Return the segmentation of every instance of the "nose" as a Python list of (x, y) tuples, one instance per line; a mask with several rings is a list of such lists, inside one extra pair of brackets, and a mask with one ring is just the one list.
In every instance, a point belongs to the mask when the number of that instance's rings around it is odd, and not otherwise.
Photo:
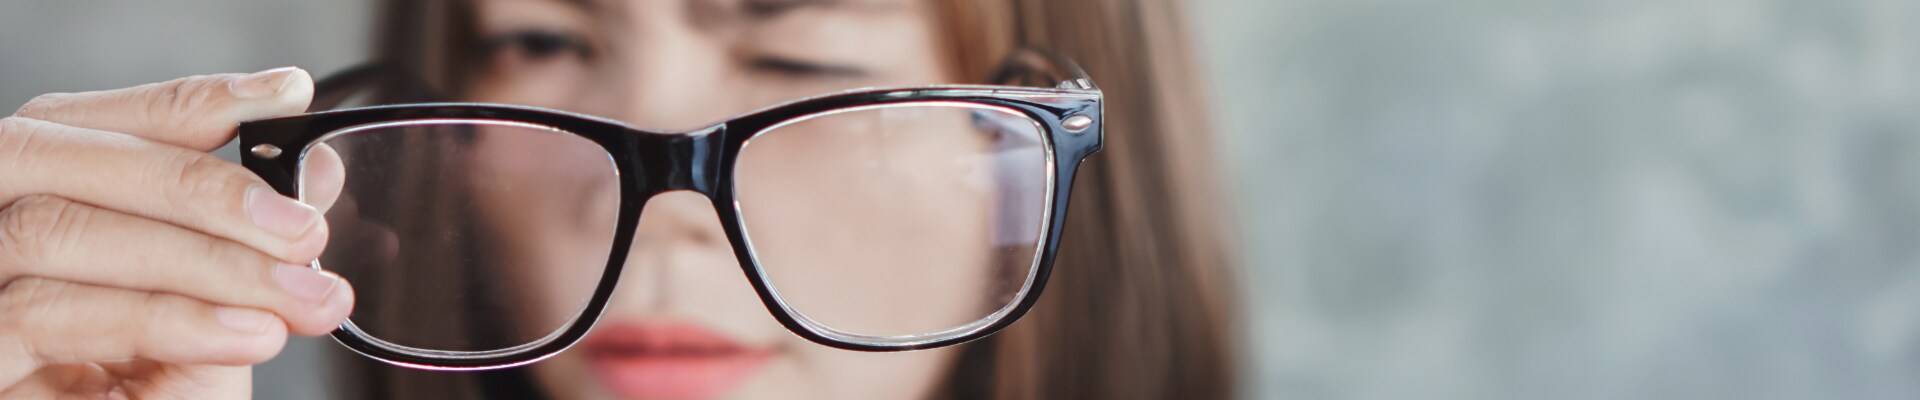
[[(647, 177), (661, 192), (647, 200), (609, 312), (634, 315), (731, 315), (759, 309), (758, 297), (742, 274), (722, 225), (709, 199), (700, 192), (712, 192), (712, 178), (701, 171), (711, 172), (710, 146), (701, 146), (703, 132), (686, 136), (650, 140), (642, 151)], [(623, 2), (629, 20), (616, 64), (622, 79), (608, 82), (621, 100), (612, 115), (633, 125), (654, 130), (686, 131), (712, 124), (743, 108), (729, 88), (730, 58), (723, 38), (687, 19), (688, 2), (678, 1)], [(695, 168), (682, 170), (681, 162), (691, 162)]]
[(728, 239), (710, 202), (702, 195), (688, 191), (672, 191), (655, 196), (646, 203), (621, 276), (621, 289), (617, 292), (614, 305), (616, 312), (646, 314), (686, 314), (717, 309), (717, 303), (738, 303), (756, 298), (750, 287), (745, 285)]
[(655, 196), (646, 203), (635, 240), (636, 248), (660, 246), (679, 248), (711, 248), (731, 254), (731, 248), (717, 215), (707, 197), (691, 191), (682, 190), (663, 193)]

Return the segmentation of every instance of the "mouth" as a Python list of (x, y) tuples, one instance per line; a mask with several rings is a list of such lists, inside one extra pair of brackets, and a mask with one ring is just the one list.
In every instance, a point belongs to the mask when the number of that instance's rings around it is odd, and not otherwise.
[(584, 343), (587, 357), (595, 375), (614, 393), (624, 398), (673, 399), (706, 399), (722, 395), (737, 387), (754, 374), (772, 355), (771, 351), (753, 348), (692, 324), (678, 323), (615, 323), (596, 327)]

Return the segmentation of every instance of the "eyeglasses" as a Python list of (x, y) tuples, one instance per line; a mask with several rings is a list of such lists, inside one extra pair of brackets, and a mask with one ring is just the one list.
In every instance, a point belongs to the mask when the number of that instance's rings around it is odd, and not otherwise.
[[(440, 103), (359, 108), (248, 122), (239, 127), (244, 165), (282, 193), (327, 208), (332, 244), (312, 266), (336, 272), (356, 285), (357, 309), (333, 334), (340, 343), (368, 357), (408, 367), (450, 370), (491, 369), (522, 365), (550, 357), (581, 340), (613, 299), (658, 305), (710, 287), (688, 247), (726, 246), (770, 314), (793, 333), (819, 344), (859, 351), (897, 351), (943, 347), (987, 336), (1013, 323), (1034, 304), (1052, 268), (1076, 166), (1102, 146), (1102, 94), (1072, 62), (1051, 52), (1023, 49), (996, 71), (994, 82), (1046, 82), (1053, 87), (963, 85), (857, 90), (788, 102), (688, 132), (652, 132), (603, 118), (522, 106)], [(641, 236), (642, 211), (657, 194), (694, 192), (710, 200), (721, 229)], [(318, 84), (315, 108), (329, 108), (374, 76), (365, 67)], [(660, 224), (698, 223), (678, 213)]]

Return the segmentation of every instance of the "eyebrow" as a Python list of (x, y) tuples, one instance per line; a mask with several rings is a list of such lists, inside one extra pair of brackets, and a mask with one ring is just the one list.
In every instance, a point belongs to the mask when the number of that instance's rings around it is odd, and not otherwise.
[(748, 15), (759, 17), (771, 17), (795, 9), (814, 6), (832, 6), (843, 2), (839, 0), (740, 0), (740, 8)]
[(547, 0), (547, 2), (554, 3), (559, 3), (583, 12), (591, 13), (595, 11), (606, 9), (605, 1), (597, 0)]

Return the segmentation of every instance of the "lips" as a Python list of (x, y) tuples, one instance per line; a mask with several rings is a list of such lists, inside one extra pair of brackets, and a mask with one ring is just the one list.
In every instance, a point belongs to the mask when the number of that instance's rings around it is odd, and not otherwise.
[(772, 356), (769, 350), (752, 348), (697, 326), (683, 323), (658, 323), (648, 324), (614, 323), (597, 326), (584, 343), (592, 370), (610, 390), (621, 397), (633, 399), (705, 399), (717, 397), (737, 387), (756, 372)]

